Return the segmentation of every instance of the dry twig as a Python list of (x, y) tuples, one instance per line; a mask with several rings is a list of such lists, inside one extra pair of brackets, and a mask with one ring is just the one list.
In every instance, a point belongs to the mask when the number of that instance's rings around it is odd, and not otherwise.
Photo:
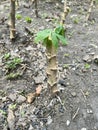
[(92, 10), (93, 6), (95, 0), (91, 0), (91, 3), (86, 17), (86, 21), (88, 21)]
[(77, 108), (76, 112), (75, 113), (72, 118), (72, 120), (74, 120), (76, 116), (77, 116), (80, 109), (81, 108)]

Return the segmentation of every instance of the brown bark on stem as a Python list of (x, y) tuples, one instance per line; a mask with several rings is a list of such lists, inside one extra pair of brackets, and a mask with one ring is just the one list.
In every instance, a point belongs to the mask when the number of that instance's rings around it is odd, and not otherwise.
[(64, 3), (64, 8), (61, 18), (61, 22), (60, 22), (62, 26), (64, 24), (66, 17), (67, 16), (69, 11), (69, 7), (67, 5), (67, 0), (65, 0)]
[(87, 14), (86, 21), (88, 21), (92, 10), (93, 6), (95, 0), (91, 0), (90, 6)]
[(38, 13), (37, 4), (37, 0), (34, 0), (35, 4), (35, 13), (36, 17), (38, 17)]
[(10, 0), (11, 4), (10, 18), (10, 39), (15, 39), (15, 30), (16, 32), (15, 27), (15, 0)]
[(48, 82), (48, 87), (51, 93), (54, 94), (58, 92), (57, 83), (57, 58), (56, 53), (57, 53), (56, 49), (53, 45), (51, 41), (48, 41), (47, 45), (46, 46), (47, 60), (47, 66), (48, 64), (47, 68), (47, 72), (46, 70), (47, 74)]

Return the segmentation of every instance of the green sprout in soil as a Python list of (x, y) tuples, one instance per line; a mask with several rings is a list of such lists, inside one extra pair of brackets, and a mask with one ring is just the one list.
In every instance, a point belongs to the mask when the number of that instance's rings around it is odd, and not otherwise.
[(73, 18), (73, 20), (74, 24), (78, 24), (80, 20), (78, 17), (77, 17)]
[(20, 113), (21, 117), (24, 117), (26, 112), (23, 110), (21, 110)]
[(15, 110), (17, 106), (16, 104), (10, 104), (9, 107), (10, 109)]
[(11, 80), (12, 79), (16, 79), (21, 76), (21, 74), (17, 72), (18, 73), (11, 73), (6, 76), (6, 79)]
[(25, 17), (25, 19), (27, 23), (31, 23), (32, 21), (33, 20), (29, 17)]
[(84, 69), (89, 69), (91, 67), (90, 64), (86, 63), (84, 67), (86, 68)]
[(5, 110), (0, 109), (0, 113), (5, 116), (8, 114), (4, 111)]
[(64, 57), (69, 57), (69, 55), (70, 54), (66, 53), (65, 52)]
[(21, 20), (22, 19), (22, 15), (20, 14), (16, 14), (16, 18), (17, 20)]
[(63, 68), (68, 69), (69, 68), (69, 64), (65, 64), (64, 63)]
[(10, 53), (6, 53), (4, 56), (4, 59), (7, 60), (11, 57)]
[(22, 62), (22, 60), (20, 58), (16, 57), (11, 60), (6, 62), (6, 69), (11, 70), (15, 69), (17, 66), (18, 64), (19, 66)]
[(48, 81), (47, 82), (48, 87), (51, 93), (54, 94), (58, 92), (57, 83), (57, 69), (58, 71), (57, 66), (57, 49), (59, 45), (59, 41), (61, 41), (65, 46), (67, 43), (67, 42), (64, 36), (64, 27), (61, 25), (56, 28), (52, 30), (53, 29), (48, 29), (38, 32), (35, 38), (35, 42), (39, 42), (42, 41), (44, 46), (46, 46), (46, 50), (47, 62), (47, 71), (46, 69), (47, 77)]

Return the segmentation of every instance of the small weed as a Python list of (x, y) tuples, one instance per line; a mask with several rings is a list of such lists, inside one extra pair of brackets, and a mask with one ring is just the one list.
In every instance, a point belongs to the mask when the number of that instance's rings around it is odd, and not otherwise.
[(13, 110), (15, 110), (17, 105), (15, 104), (10, 104), (9, 108)]
[(22, 60), (20, 58), (16, 57), (11, 60), (7, 62), (6, 63), (6, 69), (11, 70), (15, 69), (17, 66), (18, 64), (19, 66), (22, 62)]
[(22, 15), (20, 14), (16, 14), (16, 18), (17, 20), (21, 20), (22, 19)]
[(27, 23), (31, 23), (32, 21), (33, 20), (29, 17), (25, 17), (25, 19)]
[(15, 79), (21, 76), (21, 74), (19, 73), (11, 73), (6, 76), (6, 77), (8, 80)]
[(76, 18), (73, 18), (73, 22), (74, 24), (78, 24), (80, 20), (78, 17), (74, 17)]
[(22, 58), (16, 57), (12, 58), (10, 54), (11, 53), (8, 53), (3, 56), (5, 64), (5, 69), (6, 79), (11, 80), (11, 79), (15, 79), (21, 76), (23, 74), (21, 72), (17, 72), (19, 67), (21, 67), (21, 63), (24, 62), (20, 59)]
[(67, 34), (69, 38), (71, 38), (75, 32), (74, 30), (72, 31)]
[(84, 67), (86, 68), (84, 69), (89, 69), (91, 67), (90, 64), (86, 63)]
[(22, 110), (20, 112), (21, 117), (24, 117), (25, 116), (25, 112), (26, 111)]
[(65, 52), (64, 57), (69, 57), (69, 55), (70, 54), (66, 53)]
[(69, 67), (69, 65), (68, 64), (64, 64), (63, 67), (63, 68), (68, 69)]
[(11, 57), (10, 53), (8, 53), (4, 55), (4, 59), (7, 60)]
[(5, 110), (0, 109), (0, 113), (5, 116), (8, 114), (4, 111)]

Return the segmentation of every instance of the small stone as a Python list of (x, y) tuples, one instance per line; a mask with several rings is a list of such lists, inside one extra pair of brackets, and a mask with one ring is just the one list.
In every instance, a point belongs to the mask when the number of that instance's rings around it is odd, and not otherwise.
[(62, 86), (66, 87), (66, 85), (65, 81), (60, 79), (58, 82), (58, 84), (62, 85)]
[(24, 96), (20, 95), (19, 96), (17, 100), (17, 103), (21, 104), (22, 103), (26, 101), (26, 98)]
[(13, 101), (15, 101), (17, 97), (16, 94), (10, 94), (8, 97)]
[(7, 101), (7, 97), (3, 97), (2, 100), (2, 102), (6, 102)]
[(7, 126), (4, 126), (3, 130), (8, 130)]
[(87, 130), (87, 128), (83, 128), (80, 130)]
[(39, 66), (39, 68), (41, 71), (44, 67), (44, 66), (42, 62)]
[(53, 120), (52, 121), (51, 116), (49, 116), (47, 120), (47, 125), (50, 125), (51, 124)]
[(45, 127), (43, 128), (41, 129), (43, 130), (47, 130), (47, 128)]
[(76, 95), (76, 92), (71, 92), (71, 95), (74, 97), (76, 97), (77, 93)]
[(28, 130), (33, 130), (33, 128), (31, 124)]
[(89, 59), (91, 57), (88, 55), (87, 55), (83, 57), (83, 59), (86, 63)]
[(33, 50), (32, 46), (29, 45), (26, 49), (28, 51), (32, 51)]
[(93, 111), (91, 109), (87, 109), (87, 113), (89, 114), (93, 114)]
[(70, 125), (70, 121), (68, 119), (66, 122), (67, 127), (68, 126)]
[(38, 84), (43, 83), (44, 79), (45, 81), (45, 76), (41, 75), (36, 76), (38, 77), (34, 77), (35, 84)]

